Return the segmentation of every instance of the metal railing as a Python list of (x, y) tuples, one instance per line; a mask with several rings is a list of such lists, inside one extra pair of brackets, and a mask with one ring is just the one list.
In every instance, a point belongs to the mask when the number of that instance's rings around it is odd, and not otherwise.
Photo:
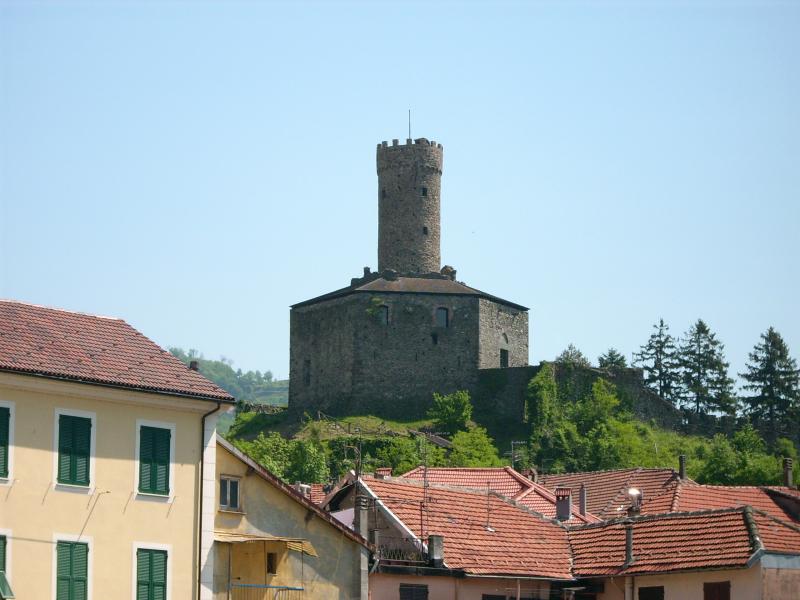
[(304, 588), (300, 587), (284, 586), (274, 586), (259, 584), (230, 584), (231, 600), (302, 600), (305, 598), (304, 593)]
[(410, 538), (393, 538), (381, 536), (378, 541), (377, 550), (378, 556), (381, 561), (388, 562), (417, 563), (426, 563), (428, 559), (416, 541)]

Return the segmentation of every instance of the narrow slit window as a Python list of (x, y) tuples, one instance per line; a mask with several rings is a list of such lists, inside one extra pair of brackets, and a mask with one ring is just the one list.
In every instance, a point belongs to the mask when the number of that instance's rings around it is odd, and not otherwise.
[(267, 555), (267, 573), (273, 575), (277, 574), (277, 553), (269, 552)]
[(381, 325), (386, 326), (389, 324), (389, 307), (384, 305), (379, 307), (379, 321)]
[(432, 333), (431, 336), (432, 344), (434, 345), (438, 345), (438, 334), (434, 333)]
[(383, 188), (381, 192), (381, 196), (384, 200), (387, 196), (387, 193), (385, 188)]
[(500, 367), (503, 368), (507, 368), (509, 365), (509, 351), (506, 349), (501, 349), (500, 352)]
[(442, 307), (436, 308), (435, 319), (435, 325), (441, 328), (445, 328), (449, 327), (449, 309)]
[(428, 191), (427, 187), (422, 187), (421, 190), (421, 196), (423, 197), (427, 197), (428, 193)]
[(427, 236), (429, 233), (428, 227), (425, 226), (422, 228), (423, 234)]

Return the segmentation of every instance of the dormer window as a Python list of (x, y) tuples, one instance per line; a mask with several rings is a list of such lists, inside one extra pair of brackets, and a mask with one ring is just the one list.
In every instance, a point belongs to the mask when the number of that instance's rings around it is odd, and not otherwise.
[(449, 309), (442, 307), (436, 308), (435, 319), (435, 323), (436, 327), (445, 328), (449, 327)]

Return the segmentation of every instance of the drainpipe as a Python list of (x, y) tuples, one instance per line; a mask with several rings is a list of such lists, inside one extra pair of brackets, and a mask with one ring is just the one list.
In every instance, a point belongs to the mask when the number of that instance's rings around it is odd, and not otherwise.
[(221, 402), (216, 400), (216, 406), (208, 412), (202, 415), (201, 421), (200, 444), (200, 474), (199, 497), (198, 531), (197, 568), (197, 599), (201, 600), (202, 574), (202, 554), (203, 532), (202, 528), (203, 512), (203, 492), (204, 470), (205, 428), (206, 418), (220, 410), (221, 406)]
[[(626, 569), (632, 565), (635, 559), (633, 551), (633, 522), (628, 522), (625, 527), (625, 562), (623, 568)], [(634, 600), (634, 578), (631, 576), (625, 576), (624, 596), (624, 600)]]
[(634, 600), (634, 578), (630, 576), (625, 577), (624, 592), (624, 600)]

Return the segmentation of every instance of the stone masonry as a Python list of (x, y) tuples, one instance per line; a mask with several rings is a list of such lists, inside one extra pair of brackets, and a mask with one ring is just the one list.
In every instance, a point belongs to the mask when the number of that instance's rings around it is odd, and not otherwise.
[(458, 282), (453, 267), (440, 268), (440, 186), (443, 152), (442, 146), (423, 138), (400, 144), (396, 140), (378, 145), (377, 154), (379, 221), (378, 273), (365, 269), (362, 277), (353, 279), (347, 287), (292, 306), (290, 328), (290, 376), (289, 407), (294, 413), (323, 411), (334, 415), (366, 413), (397, 417), (419, 417), (430, 406), (433, 392), (447, 393), (460, 389), (477, 390), (479, 369), (521, 367), (528, 365), (528, 309)]

